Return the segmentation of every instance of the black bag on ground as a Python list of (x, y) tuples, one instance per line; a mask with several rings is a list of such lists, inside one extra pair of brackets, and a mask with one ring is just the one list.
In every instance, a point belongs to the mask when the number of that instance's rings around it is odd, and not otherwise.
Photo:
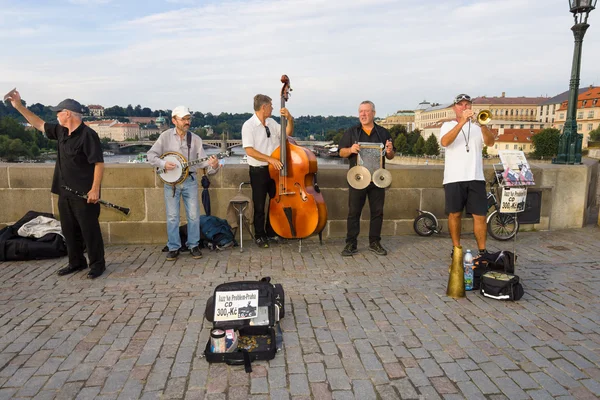
[[(211, 346), (211, 337), (207, 342), (204, 353), (208, 362), (222, 362), (232, 365), (244, 365), (246, 372), (252, 372), (251, 362), (255, 360), (269, 360), (275, 357), (277, 350), (277, 336), (275, 328), (280, 319), (284, 317), (284, 293), (282, 285), (270, 283), (270, 278), (266, 277), (258, 281), (243, 281), (223, 283), (216, 287), (213, 295), (208, 299), (205, 311), (205, 316), (208, 321), (213, 322), (213, 329), (225, 330), (232, 329), (237, 332), (237, 347), (229, 352), (213, 352)], [(258, 290), (258, 309), (254, 309), (250, 304), (246, 307), (239, 307), (235, 311), (239, 318), (254, 314), (255, 318), (249, 318), (224, 321), (215, 321), (215, 312), (219, 315), (225, 315), (234, 311), (232, 308), (220, 308), (215, 311), (215, 298), (225, 295), (229, 292), (248, 291)]]
[(61, 235), (54, 233), (49, 233), (39, 238), (22, 237), (18, 235), (18, 230), (25, 224), (39, 216), (54, 218), (53, 214), (34, 211), (28, 211), (21, 219), (14, 224), (6, 227), (0, 230), (0, 261), (20, 261), (63, 257), (67, 255), (67, 250), (65, 242)]
[(515, 301), (520, 299), (524, 294), (524, 290), (519, 277), (513, 274), (494, 271), (488, 271), (481, 278), (481, 283), (480, 292), (483, 296), (499, 300), (508, 300)]

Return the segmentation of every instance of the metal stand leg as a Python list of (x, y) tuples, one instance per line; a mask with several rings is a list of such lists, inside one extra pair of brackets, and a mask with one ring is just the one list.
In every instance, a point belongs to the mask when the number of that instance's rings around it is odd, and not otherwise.
[[(238, 211), (239, 219), (239, 223), (238, 227), (240, 235), (240, 252), (243, 252), (243, 228), (245, 224), (247, 229), (248, 229), (247, 223), (244, 219), (244, 212), (248, 205), (247, 201), (242, 203), (232, 203), (232, 204), (236, 211)], [(251, 235), (253, 234), (250, 231)]]

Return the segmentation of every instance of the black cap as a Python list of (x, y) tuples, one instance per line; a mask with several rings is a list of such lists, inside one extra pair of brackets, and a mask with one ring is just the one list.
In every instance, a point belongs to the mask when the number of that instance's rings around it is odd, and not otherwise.
[(61, 102), (55, 107), (50, 107), (51, 110), (57, 112), (64, 110), (67, 110), (78, 113), (83, 113), (83, 108), (81, 104), (75, 100), (71, 99), (66, 99)]

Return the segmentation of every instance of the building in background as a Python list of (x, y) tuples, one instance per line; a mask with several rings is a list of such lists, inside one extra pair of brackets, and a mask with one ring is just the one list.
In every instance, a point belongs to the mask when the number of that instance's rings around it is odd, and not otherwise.
[[(588, 148), (589, 134), (591, 131), (600, 127), (600, 87), (591, 87), (583, 92), (580, 91), (578, 98), (577, 111), (576, 115), (577, 123), (577, 133), (583, 134), (582, 148)], [(568, 103), (568, 99), (560, 104), (555, 113), (554, 127), (558, 129), (562, 132), (566, 118)]]
[(405, 126), (408, 132), (413, 131), (415, 127), (415, 112), (408, 110), (400, 110), (392, 115), (388, 116), (384, 119), (377, 121), (378, 124), (387, 129), (389, 129), (394, 126), (400, 125)]
[(508, 128), (496, 129), (492, 129), (496, 137), (494, 146), (487, 148), (487, 153), (492, 156), (498, 155), (498, 152), (504, 150), (521, 150), (526, 154), (534, 151), (534, 149), (532, 137), (541, 130), (540, 128), (532, 129), (514, 129)]
[(104, 107), (103, 107), (100, 105), (88, 105), (87, 107), (89, 110), (89, 115), (100, 118), (98, 117), (103, 117), (104, 115)]
[[(538, 121), (543, 122), (547, 128), (551, 127), (556, 128), (554, 124), (556, 116), (556, 112), (560, 107), (563, 102), (568, 101), (570, 91), (568, 90), (547, 100), (541, 103), (538, 107)], [(587, 91), (594, 88), (592, 85), (588, 87), (579, 89), (579, 94), (582, 94)]]
[(124, 141), (128, 139), (136, 139), (141, 137), (141, 132), (139, 124), (129, 123), (122, 123), (116, 120), (101, 120), (97, 121), (88, 121), (84, 123), (96, 131), (100, 139), (107, 138), (113, 141)]

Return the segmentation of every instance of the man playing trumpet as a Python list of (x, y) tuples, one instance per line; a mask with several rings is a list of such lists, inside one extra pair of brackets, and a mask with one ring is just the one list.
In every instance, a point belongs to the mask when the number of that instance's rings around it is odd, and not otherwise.
[(452, 107), (456, 115), (456, 120), (446, 122), (442, 125), (440, 133), (440, 141), (445, 150), (445, 165), (443, 182), (445, 194), (445, 210), (448, 215), (448, 225), (454, 248), (460, 246), (461, 224), (462, 211), (466, 208), (467, 213), (472, 214), (474, 222), (474, 233), (480, 255), (486, 251), (486, 216), (487, 212), (486, 185), (483, 170), (482, 150), (484, 144), (489, 147), (494, 145), (495, 140), (492, 132), (486, 125), (476, 124), (476, 116), (472, 108), (472, 101), (470, 96), (465, 94), (459, 94), (454, 100)]

